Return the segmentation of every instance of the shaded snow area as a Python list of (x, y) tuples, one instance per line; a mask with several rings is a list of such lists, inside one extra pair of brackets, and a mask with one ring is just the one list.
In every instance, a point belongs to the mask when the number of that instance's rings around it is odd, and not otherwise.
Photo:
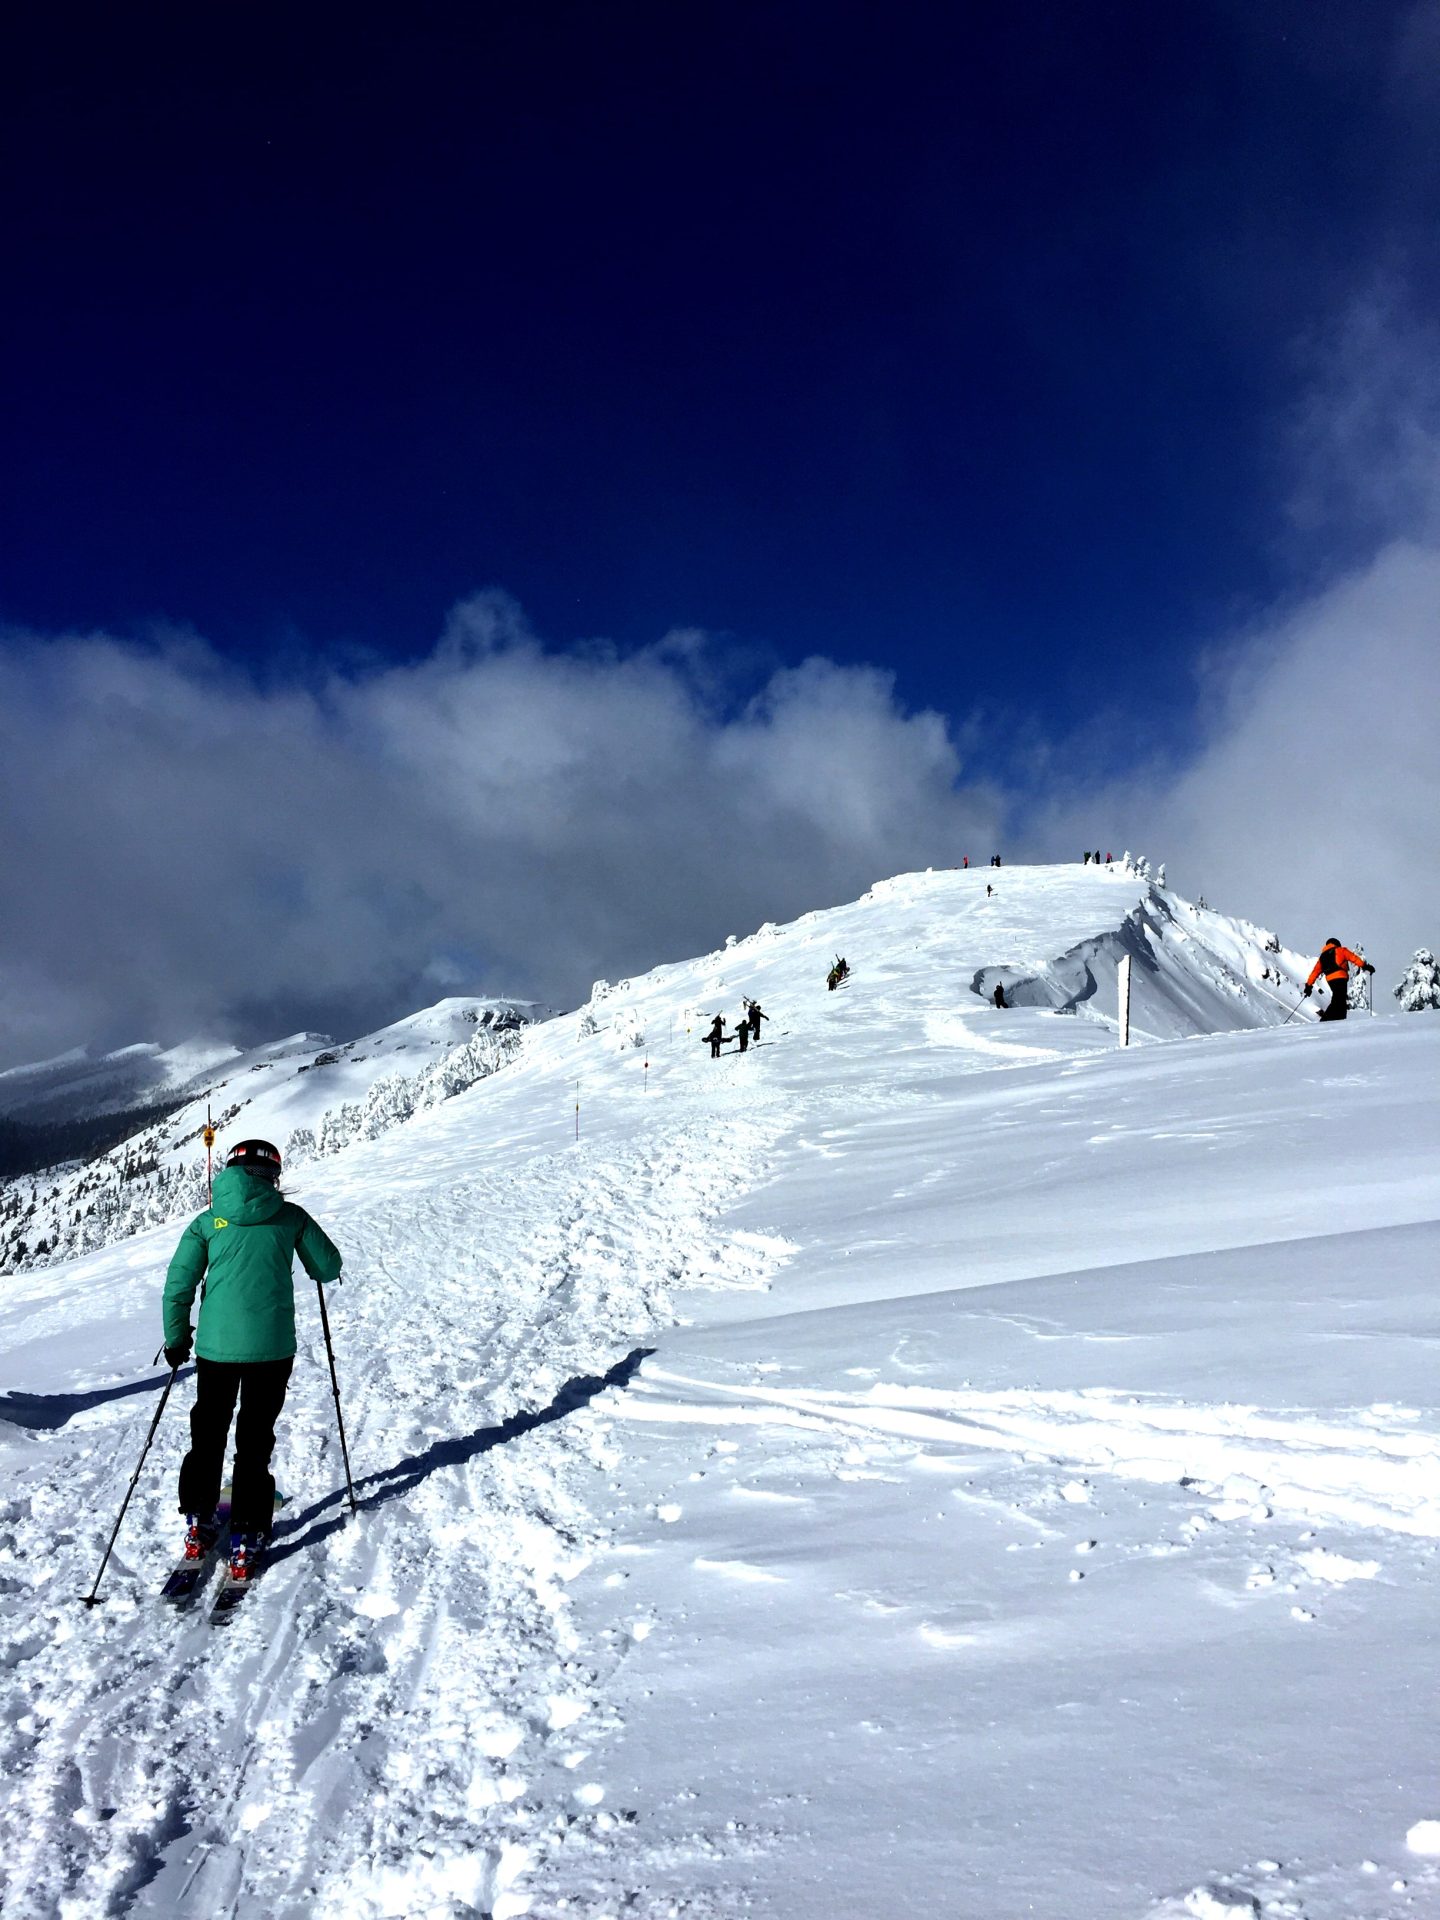
[[(439, 1105), (297, 1168), (290, 1191), (334, 1232), (347, 1268), (330, 1307), (362, 1514), (349, 1521), (314, 1293), (300, 1288), (301, 1345), (275, 1461), (291, 1515), (261, 1585), (222, 1633), (153, 1599), (180, 1538), (172, 1503), (190, 1375), (182, 1374), (94, 1613), (81, 1607), (154, 1408), (165, 1229), (6, 1282), (0, 1297), (0, 1894), (7, 1920), (214, 1913), (449, 1920), (478, 1915), (1016, 1920), (1386, 1920), (1440, 1914), (1440, 1770), (1430, 1704), (1440, 1686), (1440, 1330), (1439, 1026), (1401, 1016), (1281, 1027), (1308, 961), (1117, 868), (1008, 869), (901, 877), (856, 903), (597, 991), (583, 1011), (533, 1028), (512, 1063)], [(748, 993), (769, 1015), (760, 1046), (711, 1061), (700, 1034)], [(1115, 1047), (1113, 966), (1131, 952), (1139, 1046)], [(993, 1006), (995, 979), (1026, 987), (1016, 1008)], [(852, 977), (825, 991), (837, 953)]]

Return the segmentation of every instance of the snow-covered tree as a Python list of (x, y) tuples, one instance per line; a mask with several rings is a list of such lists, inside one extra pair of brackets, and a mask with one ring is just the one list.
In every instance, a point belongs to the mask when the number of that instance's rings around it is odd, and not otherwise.
[(1166, 870), (1165, 865), (1162, 861), (1158, 869), (1157, 878), (1158, 885), (1163, 889), (1166, 885)]
[(1393, 990), (1394, 996), (1400, 1000), (1402, 1011), (1440, 1010), (1440, 968), (1432, 951), (1428, 949), (1416, 950), (1412, 963)]

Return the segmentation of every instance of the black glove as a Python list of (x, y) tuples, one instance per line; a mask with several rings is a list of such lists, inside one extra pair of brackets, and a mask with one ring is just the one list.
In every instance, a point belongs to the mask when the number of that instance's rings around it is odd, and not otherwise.
[(1375, 971), (1374, 967), (1371, 963), (1365, 962), (1367, 963), (1363, 963), (1363, 971), (1372, 975)]
[(189, 1359), (192, 1351), (193, 1338), (188, 1329), (182, 1340), (172, 1345), (167, 1345), (164, 1350), (164, 1357), (167, 1364), (172, 1370), (176, 1370)]
[(1313, 989), (1313, 983), (1307, 983), (1302, 987), (1302, 997), (1310, 997)]

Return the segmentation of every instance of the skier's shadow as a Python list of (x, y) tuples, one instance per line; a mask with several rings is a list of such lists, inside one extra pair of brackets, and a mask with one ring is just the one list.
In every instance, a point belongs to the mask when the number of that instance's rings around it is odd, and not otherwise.
[[(406, 1495), (437, 1470), (462, 1465), (543, 1425), (565, 1418), (608, 1389), (627, 1387), (642, 1363), (655, 1349), (636, 1348), (601, 1376), (578, 1376), (565, 1384), (547, 1406), (535, 1412), (517, 1414), (496, 1425), (478, 1428), (469, 1434), (439, 1440), (420, 1453), (409, 1456), (356, 1482), (357, 1508), (362, 1512), (374, 1511), (391, 1500)], [(331, 1508), (346, 1503), (342, 1488), (324, 1497), (287, 1521), (283, 1535), (275, 1540), (266, 1559), (271, 1566), (311, 1547), (338, 1531), (349, 1517), (344, 1511), (303, 1532), (299, 1531)]]
[(12, 1390), (0, 1397), (0, 1421), (31, 1430), (58, 1430), (78, 1414), (98, 1405), (132, 1395), (150, 1392), (164, 1385), (167, 1375), (158, 1373), (139, 1380), (132, 1380), (110, 1387), (72, 1393), (40, 1394)]

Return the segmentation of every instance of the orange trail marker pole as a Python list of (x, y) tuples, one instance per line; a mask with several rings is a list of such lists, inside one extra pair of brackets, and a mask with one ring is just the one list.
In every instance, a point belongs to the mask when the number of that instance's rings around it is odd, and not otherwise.
[(213, 1204), (213, 1148), (216, 1137), (216, 1132), (207, 1102), (207, 1121), (202, 1133), (207, 1155), (207, 1205)]

